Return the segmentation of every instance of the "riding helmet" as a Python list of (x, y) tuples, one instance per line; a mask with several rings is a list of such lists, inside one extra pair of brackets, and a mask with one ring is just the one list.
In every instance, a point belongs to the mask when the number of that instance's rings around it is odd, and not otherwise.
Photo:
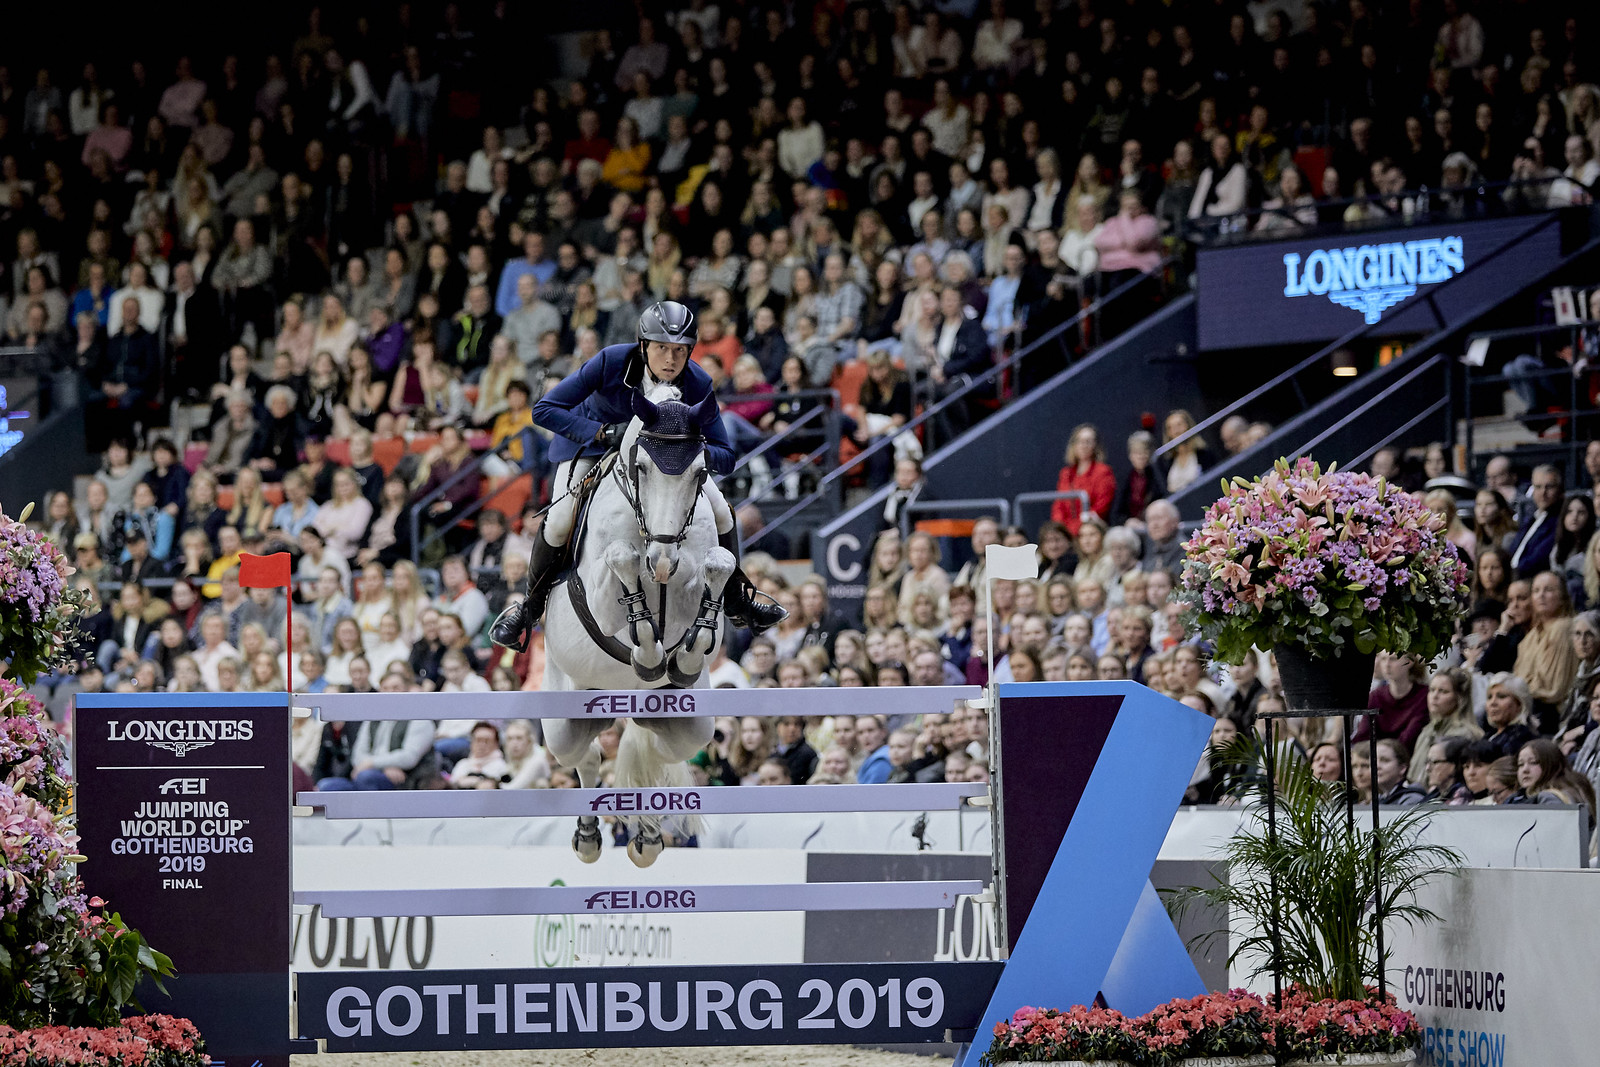
[(673, 301), (660, 301), (646, 309), (641, 316), (638, 328), (638, 338), (641, 343), (651, 341), (673, 344), (683, 344), (693, 348), (697, 341), (697, 321), (692, 311), (683, 304)]

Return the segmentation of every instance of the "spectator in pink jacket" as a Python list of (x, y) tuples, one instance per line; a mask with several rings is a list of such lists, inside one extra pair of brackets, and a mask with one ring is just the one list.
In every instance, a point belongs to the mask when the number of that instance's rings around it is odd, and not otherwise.
[(1108, 292), (1139, 274), (1153, 270), (1160, 262), (1159, 228), (1155, 217), (1146, 211), (1138, 189), (1124, 189), (1119, 198), (1120, 211), (1105, 221), (1095, 239), (1095, 244), (1100, 256), (1100, 268), (1103, 274), (1103, 291)]

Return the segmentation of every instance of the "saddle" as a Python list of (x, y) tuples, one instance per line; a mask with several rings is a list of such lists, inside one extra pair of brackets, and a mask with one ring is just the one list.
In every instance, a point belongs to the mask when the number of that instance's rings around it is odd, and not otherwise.
[(556, 576), (551, 587), (576, 575), (577, 559), (587, 532), (587, 524), (594, 490), (603, 478), (608, 475), (619, 457), (618, 451), (613, 449), (600, 458), (576, 484), (569, 486), (568, 493), (578, 499), (572, 533), (560, 550), (560, 554), (555, 565)]

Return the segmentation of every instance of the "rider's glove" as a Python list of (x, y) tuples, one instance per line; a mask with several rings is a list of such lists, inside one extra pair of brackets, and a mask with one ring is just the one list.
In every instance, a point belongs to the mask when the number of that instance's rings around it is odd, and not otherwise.
[(627, 425), (622, 423), (604, 425), (594, 439), (608, 451), (617, 447), (620, 443), (627, 429)]

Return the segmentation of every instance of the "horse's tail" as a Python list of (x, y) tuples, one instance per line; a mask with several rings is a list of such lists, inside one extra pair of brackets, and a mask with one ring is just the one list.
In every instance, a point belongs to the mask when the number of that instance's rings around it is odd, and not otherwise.
[[(693, 787), (695, 783), (687, 763), (664, 752), (654, 732), (631, 720), (623, 730), (614, 767), (614, 783), (619, 788)], [(702, 833), (703, 825), (699, 816), (682, 816), (675, 814), (670, 818), (687, 837)]]

